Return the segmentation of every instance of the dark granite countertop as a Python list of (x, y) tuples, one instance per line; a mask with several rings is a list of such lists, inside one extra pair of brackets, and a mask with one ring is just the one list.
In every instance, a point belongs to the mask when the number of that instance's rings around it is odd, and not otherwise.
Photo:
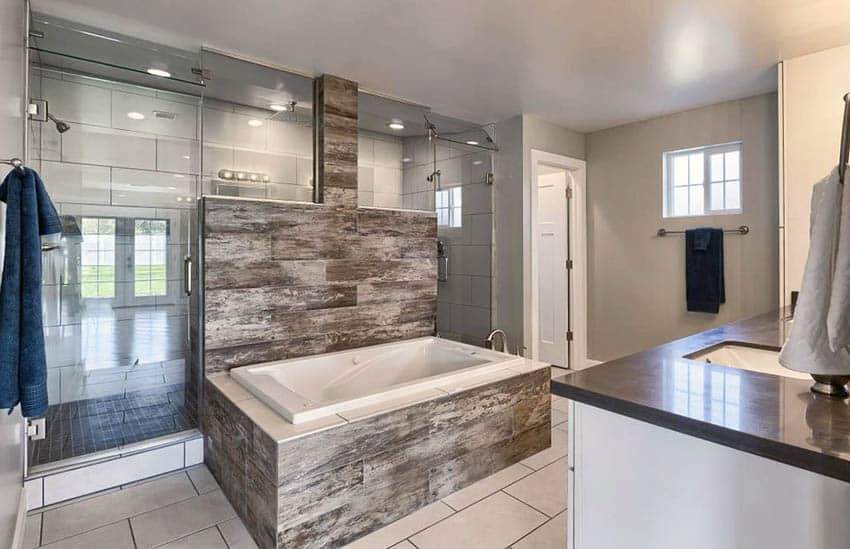
[(810, 381), (759, 373), (682, 358), (691, 353), (723, 342), (736, 342), (752, 346), (780, 349), (789, 326), (779, 311), (732, 323), (597, 366), (553, 379), (552, 392), (558, 395), (666, 428), (841, 480), (850, 482), (850, 402), (810, 393)]

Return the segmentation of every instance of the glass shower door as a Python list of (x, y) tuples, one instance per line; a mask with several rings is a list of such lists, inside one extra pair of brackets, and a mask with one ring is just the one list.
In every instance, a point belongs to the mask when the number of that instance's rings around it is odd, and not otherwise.
[[(109, 34), (34, 15), (33, 28), (44, 34), (30, 44), (32, 54), (30, 99), (40, 110), (29, 122), (30, 143), (27, 164), (40, 173), (63, 221), (64, 231), (60, 248), (43, 254), (43, 303), (49, 398), (45, 440), (30, 441), (27, 452), (30, 470), (42, 470), (130, 448), (136, 443), (189, 430), (197, 424), (191, 395), (197, 394), (189, 327), (190, 307), (184, 287), (184, 258), (192, 254), (200, 171), (199, 118), (202, 82), (191, 83), (191, 55), (170, 55), (163, 49)], [(153, 77), (145, 67), (168, 67), (175, 75), (171, 78)]]

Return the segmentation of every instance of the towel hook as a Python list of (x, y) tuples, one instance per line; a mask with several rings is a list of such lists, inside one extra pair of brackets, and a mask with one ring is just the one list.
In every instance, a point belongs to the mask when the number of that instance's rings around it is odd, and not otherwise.
[(2, 160), (0, 160), (0, 163), (11, 165), (15, 169), (22, 173), (23, 173), (23, 169), (24, 163), (20, 158), (13, 157), (13, 158)]

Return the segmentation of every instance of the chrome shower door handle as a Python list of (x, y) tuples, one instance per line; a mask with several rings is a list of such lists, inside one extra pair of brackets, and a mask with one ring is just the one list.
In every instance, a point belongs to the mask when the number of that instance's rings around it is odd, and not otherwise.
[(184, 294), (187, 296), (191, 296), (192, 289), (191, 278), (191, 266), (192, 262), (191, 257), (188, 255), (184, 257), (183, 264), (183, 278)]
[(438, 256), (438, 281), (446, 282), (448, 278), (448, 256)]

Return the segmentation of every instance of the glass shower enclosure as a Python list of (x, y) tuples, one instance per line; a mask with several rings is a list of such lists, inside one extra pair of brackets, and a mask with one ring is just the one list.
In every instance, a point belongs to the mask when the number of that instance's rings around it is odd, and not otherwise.
[(358, 189), (360, 207), (395, 208), (437, 212), (438, 244), (437, 331), (441, 337), (481, 345), (492, 328), (492, 301), (493, 213), (494, 155), (498, 149), (493, 125), (483, 126), (434, 113), (426, 107), (361, 91), (359, 98)]
[(312, 78), (205, 49), (191, 53), (47, 16), (32, 14), (30, 41), (28, 152), (26, 162), (41, 175), (63, 221), (64, 233), (60, 245), (44, 253), (43, 307), (48, 369), (49, 408), (46, 417), (46, 438), (28, 443), (28, 466), (34, 474), (126, 452), (157, 441), (170, 442), (195, 433), (202, 375), (203, 327), (199, 304), (203, 290), (199, 256), (199, 200), (203, 195), (305, 201), (313, 198)]
[(189, 280), (187, 268), (196, 253), (194, 224), (200, 177), (200, 109), (204, 79), (192, 70), (199, 65), (198, 56), (56, 19), (34, 15), (31, 22), (29, 91), (30, 105), (28, 165), (40, 173), (61, 217), (64, 232), (60, 246), (43, 253), (43, 306), (48, 372), (49, 407), (46, 416), (46, 438), (28, 444), (28, 463), (31, 471), (74, 463), (88, 456), (120, 451), (140, 442), (185, 431), (196, 427), (195, 380), (186, 378), (193, 362), (189, 333)]

